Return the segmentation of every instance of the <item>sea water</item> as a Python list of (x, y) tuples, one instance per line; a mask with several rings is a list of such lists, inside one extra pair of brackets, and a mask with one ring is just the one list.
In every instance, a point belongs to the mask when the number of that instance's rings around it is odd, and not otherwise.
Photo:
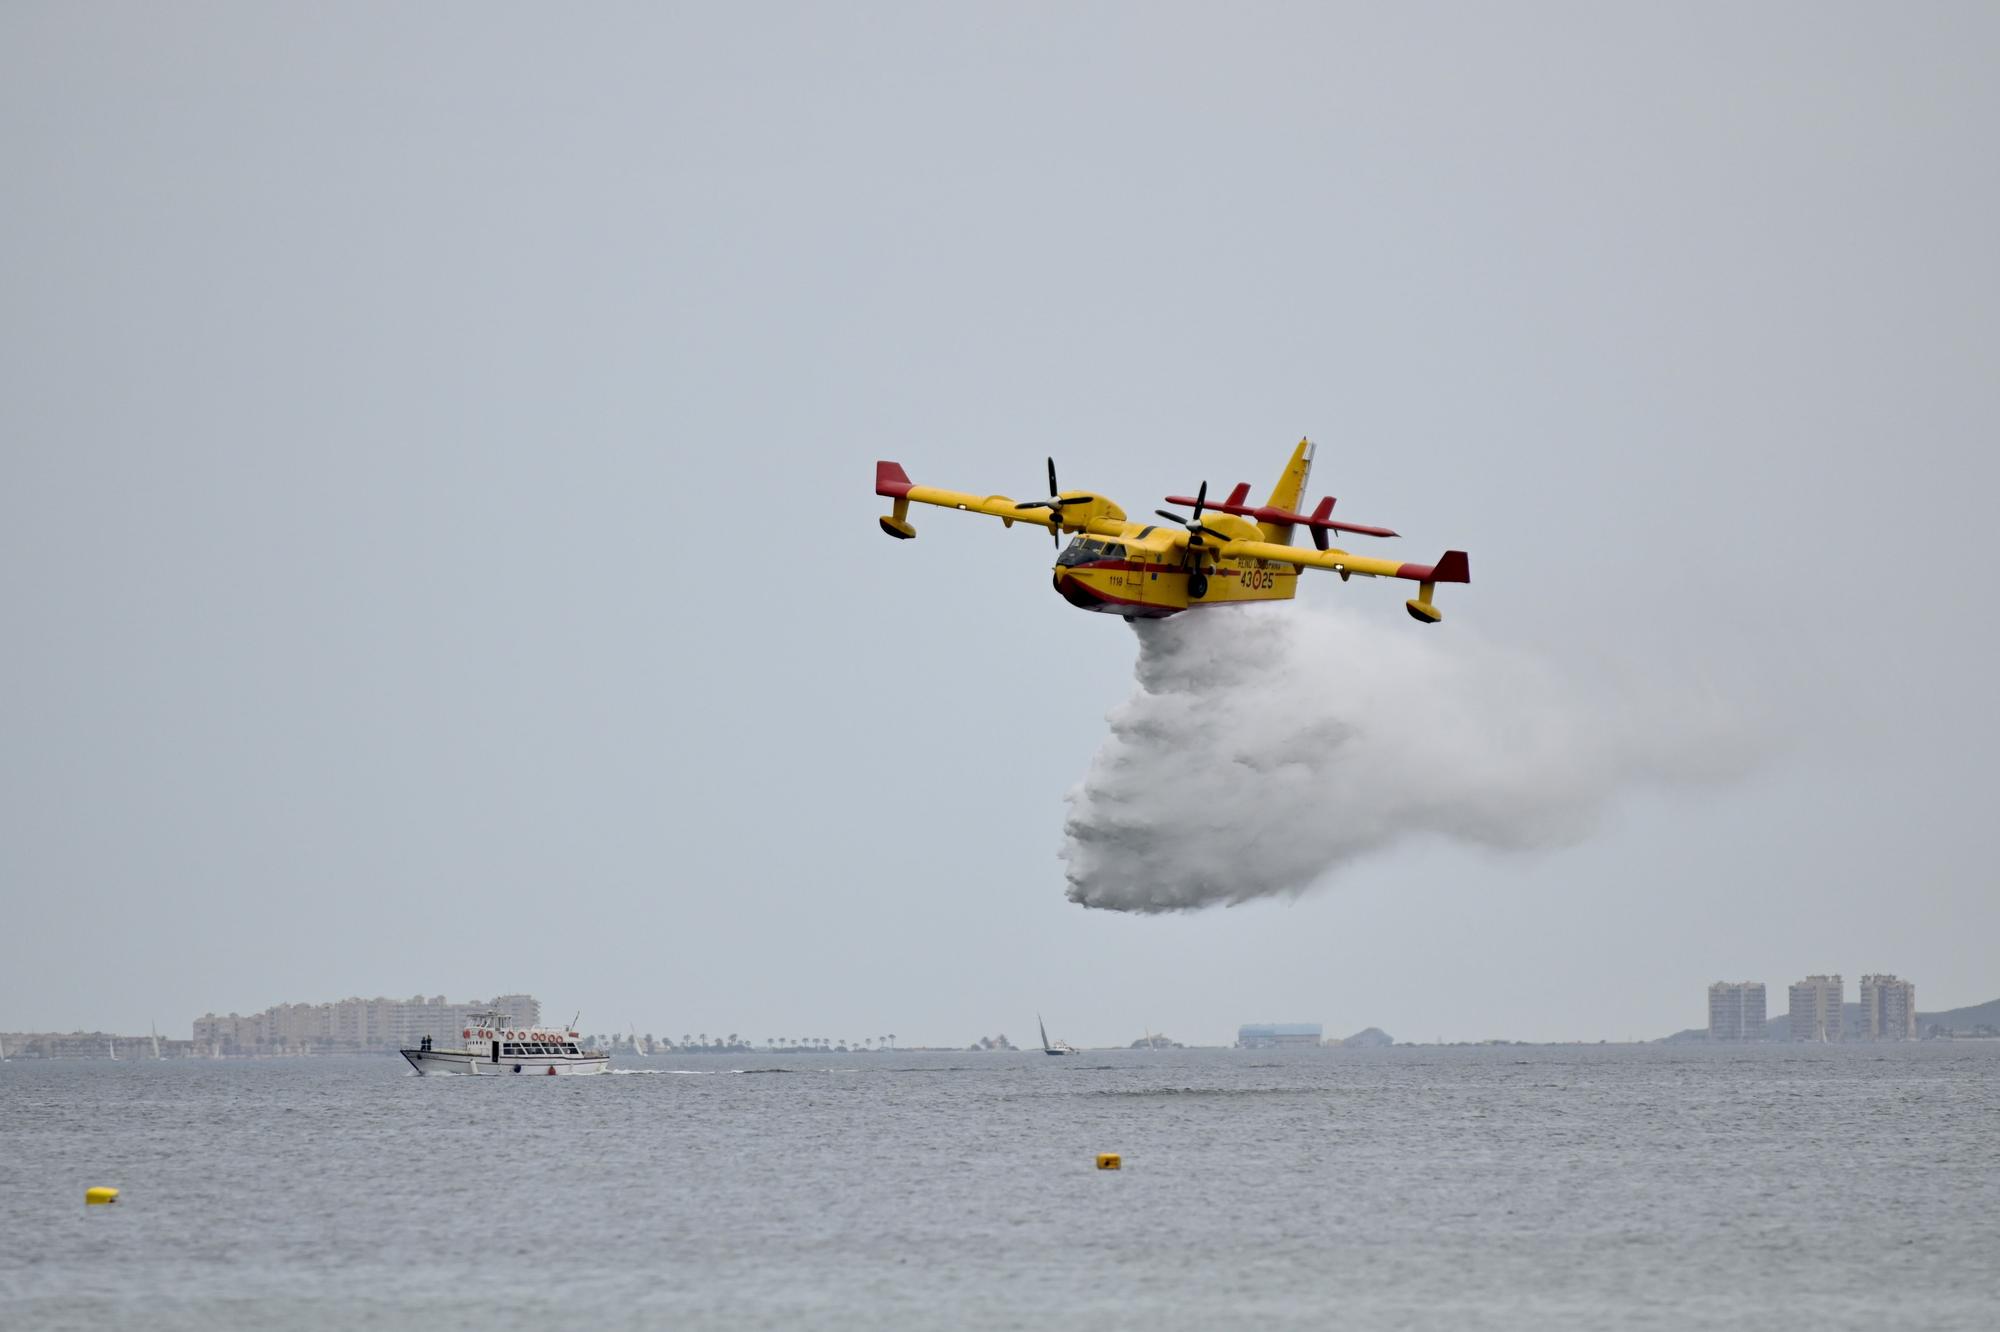
[[(602, 1078), (416, 1078), (394, 1057), (244, 1061), (16, 1061), (0, 1066), (0, 1328), (834, 1328), (1993, 1329), (2000, 1319), (2000, 1041), (1900, 1045), (1395, 1048), (1375, 1051), (720, 1055), (616, 1060), (620, 1072)], [(118, 1206), (84, 1208), (83, 1190), (99, 1183), (123, 1190)], [(1121, 1172), (1093, 1168), (1103, 1151), (1123, 1154)]]

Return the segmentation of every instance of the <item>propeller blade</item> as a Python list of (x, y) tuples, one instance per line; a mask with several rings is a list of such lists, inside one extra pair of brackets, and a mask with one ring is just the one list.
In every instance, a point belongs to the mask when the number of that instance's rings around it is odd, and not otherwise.
[(1182, 526), (1189, 526), (1189, 519), (1182, 515), (1163, 510), (1155, 510), (1157, 515)]
[(1193, 508), (1193, 520), (1198, 523), (1204, 507), (1207, 484), (1205, 480), (1200, 485)]
[(1017, 502), (1014, 506), (1016, 510), (1027, 510), (1041, 508), (1053, 508), (1058, 507), (1052, 501), (1046, 500), (1035, 500), (1037, 501)]
[(1203, 525), (1196, 525), (1193, 530), (1213, 538), (1218, 542), (1227, 543), (1231, 538), (1225, 534), (1214, 530)]
[(1088, 502), (1090, 496), (1078, 495), (1076, 496), (1058, 496), (1051, 502), (1058, 507)]
[(1049, 487), (1048, 492), (1052, 497), (1060, 494), (1055, 465), (1052, 457), (1047, 457), (1047, 467)]

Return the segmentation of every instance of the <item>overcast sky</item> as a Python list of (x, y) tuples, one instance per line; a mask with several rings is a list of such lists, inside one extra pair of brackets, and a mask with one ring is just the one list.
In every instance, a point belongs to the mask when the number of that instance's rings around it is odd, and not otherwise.
[[(0, 1029), (186, 1030), (196, 1014), (350, 995), (530, 991), (593, 1028), (964, 1042), (1050, 1023), (1074, 1042), (1225, 1041), (1247, 1020), (1383, 1026), (1399, 1038), (1644, 1038), (1702, 1022), (1710, 980), (1786, 982), (1813, 971), (1903, 973), (1928, 1010), (1997, 996), (1990, 512), (2000, 388), (1999, 11), (1989, 5), (350, 6), (6, 4), (0, 33)], [(1408, 559), (1467, 548), (1476, 581), (1440, 596), (1444, 625), (1410, 622), (1399, 585), (1308, 578), (1300, 612), (1341, 603), (1408, 634), (1475, 636), (1594, 677), (1636, 672), (1727, 690), (1771, 737), (1761, 764), (1734, 785), (1628, 795), (1588, 844), (1529, 858), (1423, 842), (1362, 862), (1306, 898), (1145, 919), (1070, 904), (1057, 858), (1065, 803), (1131, 684), (1133, 632), (1054, 596), (1044, 534), (931, 511), (913, 544), (883, 539), (871, 477), (878, 456), (954, 489), (1038, 495), (1044, 459), (1137, 514), (1199, 483), (1269, 485), (1301, 434), (1321, 444), (1313, 486), (1352, 520), (1397, 526)]]

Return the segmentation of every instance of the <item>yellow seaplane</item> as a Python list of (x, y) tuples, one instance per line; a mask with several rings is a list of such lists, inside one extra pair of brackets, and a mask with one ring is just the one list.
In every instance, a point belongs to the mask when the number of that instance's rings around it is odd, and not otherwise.
[[(1209, 501), (1205, 480), (1194, 496), (1167, 496), (1167, 502), (1191, 507), (1191, 517), (1156, 509), (1164, 524), (1132, 521), (1116, 503), (1094, 493), (1059, 490), (1053, 460), (1048, 461), (1049, 497), (1018, 502), (1004, 495), (979, 496), (912, 483), (900, 463), (877, 462), (876, 493), (893, 501), (892, 512), (879, 520), (884, 533), (903, 540), (915, 538), (908, 507), (914, 503), (995, 516), (1009, 527), (1018, 522), (1047, 528), (1060, 551), (1054, 570), (1054, 589), (1075, 607), (1134, 619), (1164, 617), (1198, 606), (1278, 601), (1293, 598), (1301, 569), (1327, 569), (1346, 580), (1354, 576), (1398, 578), (1419, 583), (1419, 594), (1405, 603), (1410, 614), (1424, 624), (1442, 619), (1431, 598), (1438, 583), (1469, 583), (1469, 561), (1463, 551), (1447, 551), (1434, 565), (1415, 564), (1356, 555), (1329, 545), (1329, 533), (1341, 532), (1380, 538), (1397, 536), (1391, 529), (1332, 520), (1333, 497), (1323, 498), (1309, 515), (1300, 511), (1315, 448), (1309, 440), (1299, 442), (1265, 505), (1249, 505), (1249, 483), (1239, 483), (1222, 502)], [(1291, 546), (1293, 531), (1306, 527), (1315, 549)], [(1060, 536), (1066, 532), (1077, 534), (1065, 549)]]

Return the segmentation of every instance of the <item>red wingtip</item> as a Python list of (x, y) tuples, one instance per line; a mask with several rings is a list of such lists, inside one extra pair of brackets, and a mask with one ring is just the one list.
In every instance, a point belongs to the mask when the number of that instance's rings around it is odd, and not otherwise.
[(1395, 576), (1415, 581), (1430, 583), (1469, 583), (1469, 565), (1466, 553), (1461, 551), (1447, 551), (1434, 566), (1429, 566), (1407, 563), (1400, 566)]
[(907, 495), (913, 484), (900, 464), (892, 461), (878, 461), (876, 465), (876, 476), (875, 493), (884, 496), (899, 498)]

